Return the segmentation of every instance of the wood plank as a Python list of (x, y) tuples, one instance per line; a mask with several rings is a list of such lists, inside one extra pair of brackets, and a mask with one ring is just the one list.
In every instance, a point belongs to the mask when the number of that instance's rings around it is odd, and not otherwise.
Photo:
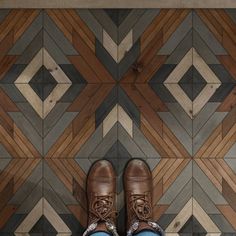
[(1, 124), (0, 127), (0, 138), (3, 138), (0, 140), (6, 140), (10, 145), (11, 149), (15, 151), (17, 154), (16, 158), (17, 157), (25, 157), (26, 154), (22, 151), (22, 150), (17, 144), (11, 136), (9, 136), (9, 135), (2, 126)]
[(69, 9), (67, 10), (63, 10), (64, 13), (67, 19), (70, 20), (71, 18), (71, 21), (70, 21), (73, 27), (82, 38), (84, 38), (84, 40), (94, 53), (95, 53), (95, 37), (93, 33), (82, 20), (79, 16), (74, 9)]
[(87, 198), (86, 189), (79, 185), (77, 181), (73, 178), (73, 195), (74, 197), (82, 208), (85, 210), (87, 210)]
[(218, 55), (217, 57), (227, 70), (234, 79), (236, 80), (236, 62), (231, 56), (227, 55)]
[[(134, 83), (136, 80), (139, 74), (138, 69), (139, 71), (139, 65), (136, 63), (134, 63), (123, 76), (120, 81), (120, 83)], [(140, 66), (141, 70), (140, 68), (141, 71), (143, 67), (141, 64)]]
[(135, 85), (131, 84), (122, 84), (121, 86), (127, 94), (136, 105), (147, 121), (151, 124), (153, 129), (162, 137), (163, 133), (163, 122), (156, 113), (144, 99), (143, 97), (138, 91)]
[(152, 41), (155, 36), (163, 27), (171, 16), (175, 13), (175, 9), (162, 9), (152, 22), (147, 28), (142, 35), (140, 39), (141, 45), (141, 52), (145, 49), (148, 44)]
[(64, 26), (64, 25), (58, 17), (57, 13), (56, 15), (55, 12), (53, 10), (49, 9), (46, 10), (47, 13), (54, 22), (63, 33), (70, 42), (72, 43), (72, 28), (71, 26), (68, 28)]
[(95, 115), (92, 115), (82, 126), (79, 132), (76, 133), (73, 138), (70, 144), (65, 148), (61, 154), (62, 157), (73, 158), (77, 154), (79, 150), (82, 146), (88, 139), (93, 133), (95, 130)]
[(3, 57), (1, 61), (0, 59), (0, 79), (1, 81), (12, 66), (16, 61), (18, 58), (18, 56), (7, 55)]
[(168, 147), (174, 154), (174, 155), (170, 157), (178, 158), (176, 157), (184, 158), (187, 156), (183, 156), (174, 143), (168, 135), (164, 132), (163, 135), (163, 139), (168, 146)]
[(220, 105), (217, 109), (217, 112), (228, 112), (236, 106), (236, 87), (234, 87), (234, 88), (228, 95), (225, 99)]
[(13, 136), (13, 125), (14, 125), (13, 121), (9, 115), (5, 112), (1, 106), (0, 107), (0, 123), (12, 138)]
[(209, 158), (207, 159), (203, 159), (202, 161), (209, 170), (214, 176), (218, 181), (218, 182), (222, 183), (222, 176), (217, 169), (218, 167), (218, 166), (215, 159)]
[(106, 70), (104, 66), (94, 54), (92, 50), (85, 44), (83, 40), (77, 32), (73, 31), (73, 45), (75, 48), (89, 65), (93, 68), (94, 71), (102, 82), (105, 83), (114, 83), (114, 81), (112, 77), (108, 71)]
[(223, 138), (224, 138), (236, 123), (236, 105), (227, 115), (224, 119), (222, 123), (222, 130)]
[(14, 133), (14, 137), (13, 137), (16, 143), (20, 146), (22, 150), (25, 154), (25, 157), (29, 158), (33, 158), (34, 156), (29, 150), (26, 145), (21, 139), (15, 131)]
[(149, 82), (149, 81), (162, 65), (163, 65), (167, 58), (167, 56), (154, 55), (154, 56), (150, 63), (143, 68), (140, 68), (143, 70), (139, 73), (137, 73), (137, 78), (135, 80), (136, 83), (145, 83)]
[(165, 25), (164, 24), (163, 31), (163, 43), (165, 43), (175, 31), (178, 27), (183, 21), (185, 18), (190, 12), (190, 10), (188, 9), (180, 10), (179, 8), (174, 15), (173, 14)]
[(14, 27), (14, 44), (17, 41), (28, 28), (30, 25), (35, 19), (39, 14), (40, 12), (40, 10), (26, 10), (25, 13), (17, 23)]
[(66, 138), (66, 135), (65, 138), (63, 141), (64, 142), (60, 142), (60, 146), (58, 147), (50, 158), (56, 158), (61, 157), (61, 153), (63, 153), (63, 152), (72, 141), (73, 139), (73, 134), (71, 131)]
[[(232, 37), (236, 32), (236, 28), (233, 22), (229, 16), (226, 16), (226, 14), (222, 9), (221, 11), (217, 9), (218, 10), (213, 9), (209, 9), (210, 13), (214, 16), (218, 23), (218, 25), (219, 25), (231, 36), (232, 34)], [(232, 38), (232, 39), (235, 43), (236, 41), (233, 36)]]
[(167, 183), (166, 182), (178, 168), (184, 160), (184, 159), (177, 158), (179, 159), (175, 159), (175, 161), (167, 172), (164, 174), (163, 179), (163, 184)]
[[(153, 183), (156, 183), (160, 181), (162, 178), (163, 180), (163, 178), (166, 173), (167, 172), (171, 171), (171, 166), (175, 163), (176, 159), (175, 158), (172, 158), (168, 159), (168, 163), (167, 161), (166, 163), (160, 171), (158, 172), (153, 181), (155, 182)], [(163, 190), (163, 195), (164, 193), (164, 188)]]
[(233, 227), (236, 231), (236, 211), (235, 211), (228, 205), (216, 205), (216, 206), (228, 221)]
[(20, 140), (21, 138), (22, 144), (24, 144), (27, 148), (27, 149), (30, 154), (31, 155), (27, 156), (28, 157), (41, 158), (42, 156), (39, 152), (33, 145), (30, 141), (30, 140), (27, 139), (19, 128), (14, 124), (14, 137), (16, 137), (17, 136)]
[[(236, 192), (235, 188), (236, 184), (236, 176), (234, 172), (223, 159), (217, 159), (216, 161), (220, 169), (221, 167), (222, 171), (224, 170), (225, 175), (223, 177), (233, 189)], [(224, 177), (227, 176), (226, 178)]]
[(21, 166), (17, 172), (14, 177), (14, 195), (17, 191), (25, 181), (30, 175), (33, 171), (34, 169), (40, 161), (40, 159), (26, 159), (28, 160), (24, 160), (24, 164)]
[(74, 18), (67, 10), (63, 9), (59, 10), (57, 10), (61, 12), (57, 13), (63, 15), (64, 18), (72, 28), (74, 30), (78, 33), (90, 49), (94, 52), (95, 52), (95, 47), (94, 43), (95, 43), (93, 39), (93, 43), (90, 39), (78, 24)]
[(102, 81), (99, 78), (87, 62), (82, 57), (78, 55), (79, 56), (68, 56), (69, 61), (72, 63), (81, 74), (85, 80), (89, 83), (99, 83)]
[(79, 184), (81, 186), (85, 185), (84, 184), (82, 180), (81, 179), (80, 175), (77, 173), (76, 172), (72, 166), (70, 164), (70, 160), (66, 159), (68, 160), (64, 159), (62, 159), (60, 160), (65, 167), (66, 169), (73, 177)]
[(11, 144), (7, 141), (4, 135), (0, 132), (0, 143), (2, 143), (2, 144), (7, 151), (10, 155), (10, 156), (15, 157), (19, 157), (17, 152), (16, 150), (12, 148)]
[(13, 196), (13, 189), (14, 183), (13, 178), (12, 178), (5, 187), (0, 193), (0, 212), (7, 203)]
[(155, 112), (161, 112), (168, 111), (168, 109), (164, 103), (161, 100), (150, 87), (149, 85), (145, 83), (146, 84), (136, 84), (136, 87), (138, 90), (143, 96), (147, 102), (152, 108)]
[(81, 111), (84, 107), (90, 100), (94, 95), (95, 94), (100, 90), (102, 85), (100, 84), (88, 84), (82, 91), (80, 94), (72, 103), (67, 109), (68, 112), (81, 112)]
[(75, 135), (79, 133), (79, 132), (95, 111), (112, 89), (113, 88), (113, 84), (108, 84), (104, 83), (106, 84), (102, 84), (98, 91), (91, 97), (85, 107), (81, 111), (74, 119), (72, 122), (73, 130), (73, 134)]
[(218, 135), (222, 135), (222, 124), (221, 124), (217, 126), (215, 130), (214, 130), (210, 136), (204, 143), (198, 151), (194, 156), (195, 157), (202, 157), (206, 151), (214, 141), (217, 137)]
[(2, 209), (4, 210), (0, 211), (0, 229), (2, 229), (6, 223), (7, 223), (10, 218), (16, 211), (18, 206), (16, 205), (7, 205)]
[[(234, 137), (233, 135), (236, 133), (236, 122), (235, 124), (232, 128), (222, 140), (220, 144), (215, 148), (211, 154), (211, 156), (216, 157), (217, 157), (219, 153), (225, 146), (225, 144), (226, 146), (229, 141), (230, 143), (231, 137)], [(233, 139), (235, 138), (231, 138)]]
[(222, 191), (222, 187), (221, 182), (218, 181), (208, 168), (205, 164), (202, 159), (195, 159), (195, 161), (202, 170), (208, 177), (211, 181), (216, 187), (221, 193)]
[(213, 138), (213, 141), (203, 153), (201, 157), (203, 158), (207, 158), (212, 157), (212, 153), (217, 146), (221, 143), (222, 139), (222, 133), (220, 132), (215, 138), (214, 140)]
[(83, 209), (80, 205), (69, 205), (67, 206), (73, 214), (84, 228), (86, 228), (87, 224), (87, 211)]
[(236, 45), (233, 41), (231, 36), (225, 31), (223, 31), (223, 35), (222, 42), (223, 47), (224, 47), (232, 58), (236, 61)]
[(158, 32), (152, 40), (146, 47), (142, 52), (138, 59), (138, 64), (139, 64), (143, 67), (147, 66), (156, 55), (162, 46), (163, 44), (163, 32), (161, 31), (159, 32)]
[[(88, 128), (90, 129), (87, 129), (83, 136), (78, 135), (76, 139), (74, 140), (79, 139), (79, 141), (77, 141), (77, 144), (79, 145), (74, 144), (74, 146), (70, 153), (69, 154), (70, 157), (75, 157), (75, 156), (83, 145), (91, 136), (94, 132), (96, 128), (95, 127), (95, 119), (93, 119), (93, 124)], [(74, 143), (75, 143), (75, 141), (71, 142)], [(79, 138), (80, 136), (80, 140)]]
[(178, 167), (171, 175), (168, 179), (164, 184), (163, 189), (163, 193), (165, 193), (174, 182), (179, 175), (187, 165), (190, 161), (190, 159), (184, 159)]
[(230, 138), (228, 142), (224, 145), (220, 152), (217, 154), (219, 156), (217, 157), (224, 158), (230, 149), (236, 142), (236, 131)]
[(0, 101), (3, 101), (0, 104), (1, 107), (7, 112), (18, 112), (19, 110), (15, 103), (11, 100), (9, 96), (7, 95), (6, 94), (3, 90), (4, 89), (0, 88)]
[(0, 43), (0, 62), (1, 62), (10, 48), (13, 46), (13, 42), (14, 32), (12, 31), (10, 31), (3, 39)]
[(65, 167), (61, 164), (59, 159), (55, 160), (51, 159), (47, 159), (47, 162), (52, 170), (54, 171), (57, 176), (71, 193), (73, 191), (72, 184), (73, 181), (72, 176), (68, 175), (68, 173), (65, 173)]
[(169, 158), (162, 158), (155, 168), (152, 170), (152, 174), (153, 180), (156, 176), (164, 166), (169, 160)]
[(202, 227), (208, 232), (217, 233), (218, 236), (221, 235), (221, 231), (204, 210), (193, 197), (193, 214), (195, 217), (199, 222)]
[(168, 136), (171, 142), (172, 144), (173, 142), (173, 146), (170, 147), (174, 148), (172, 147), (174, 146), (179, 151), (175, 152), (179, 155), (177, 157), (190, 158), (190, 155), (186, 150), (180, 141), (176, 138), (171, 130), (164, 124), (163, 125), (163, 131), (166, 139), (167, 137), (165, 136)]
[(76, 21), (77, 23), (80, 27), (86, 34), (93, 44), (95, 43), (95, 38), (94, 34), (84, 21), (76, 12), (76, 10), (72, 9), (67, 9), (67, 10), (70, 14)]
[(153, 198), (152, 196), (153, 201), (153, 205), (155, 206), (159, 200), (160, 200), (163, 195), (163, 180), (161, 179), (160, 181), (154, 184), (153, 182)]
[(26, 160), (20, 159), (13, 159), (10, 163), (4, 170), (4, 171), (0, 173), (0, 192), (2, 191), (9, 182), (14, 176), (14, 175), (22, 164), (23, 165), (25, 161)]
[(15, 25), (21, 18), (24, 14), (25, 10), (21, 10), (17, 9), (11, 11), (3, 22), (0, 26), (0, 42), (5, 38), (8, 33), (13, 30), (13, 28)]
[(162, 157), (174, 157), (174, 155), (173, 151), (169, 149), (168, 145), (164, 142), (162, 138), (153, 128), (146, 119), (145, 119), (142, 114), (141, 119), (141, 126), (140, 128), (141, 130), (147, 138), (151, 144), (155, 147), (157, 151), (161, 156)]
[(153, 217), (155, 220), (159, 220), (162, 215), (164, 214), (167, 209), (168, 209), (169, 205), (156, 205), (155, 207), (154, 205), (153, 212)]
[(208, 27), (210, 30), (214, 35), (219, 42), (222, 42), (223, 29), (222, 28), (219, 24), (219, 26), (217, 26), (217, 22), (213, 21), (214, 18), (212, 19), (211, 15), (210, 15), (208, 10), (204, 10), (198, 9), (196, 11), (199, 16), (202, 20)]
[[(54, 144), (49, 150), (45, 156), (46, 160), (47, 158), (51, 158), (57, 151), (60, 147), (65, 141), (68, 137), (68, 136), (72, 135), (72, 124), (70, 124), (64, 131), (57, 140)], [(56, 154), (55, 154), (56, 156), (58, 155)]]
[(226, 179), (223, 179), (222, 184), (222, 194), (223, 196), (230, 205), (234, 210), (235, 212), (236, 210), (236, 193), (227, 182), (227, 181), (224, 180)]

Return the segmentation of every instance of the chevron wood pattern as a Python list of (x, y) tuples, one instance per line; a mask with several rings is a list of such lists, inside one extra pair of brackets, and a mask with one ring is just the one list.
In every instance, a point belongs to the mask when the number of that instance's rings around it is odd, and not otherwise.
[(81, 235), (87, 223), (86, 174), (94, 161), (105, 158), (112, 162), (117, 174), (117, 193), (118, 227), (121, 234), (125, 233), (125, 211), (122, 175), (126, 163), (132, 158), (142, 158), (150, 165), (153, 177), (153, 203), (154, 217), (165, 230), (167, 236), (236, 236), (236, 35), (236, 9), (50, 9), (0, 9), (0, 234), (21, 236), (26, 235)]

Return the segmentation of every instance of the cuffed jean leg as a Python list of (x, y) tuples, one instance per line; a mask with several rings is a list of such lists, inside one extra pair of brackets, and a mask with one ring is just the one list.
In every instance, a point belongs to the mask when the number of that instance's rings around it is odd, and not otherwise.
[(145, 230), (140, 232), (136, 234), (134, 235), (136, 236), (160, 236), (160, 234), (158, 233), (147, 230)]
[(90, 235), (91, 236), (109, 236), (111, 235), (105, 232), (96, 232)]

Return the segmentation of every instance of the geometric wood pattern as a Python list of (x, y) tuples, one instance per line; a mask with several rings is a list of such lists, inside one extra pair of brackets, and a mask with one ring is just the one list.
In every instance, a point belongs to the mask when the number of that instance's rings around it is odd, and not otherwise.
[(143, 158), (151, 167), (153, 178), (153, 206), (155, 218), (165, 230), (167, 236), (196, 235), (219, 236), (236, 234), (236, 52), (236, 10), (216, 9), (38, 9), (0, 10), (0, 233), (5, 235), (81, 235), (87, 223), (86, 198), (85, 193), (86, 175), (92, 163), (96, 160), (105, 158), (113, 162), (117, 175), (117, 189), (118, 227), (121, 234), (125, 231), (125, 211), (122, 178), (123, 168), (130, 158)]

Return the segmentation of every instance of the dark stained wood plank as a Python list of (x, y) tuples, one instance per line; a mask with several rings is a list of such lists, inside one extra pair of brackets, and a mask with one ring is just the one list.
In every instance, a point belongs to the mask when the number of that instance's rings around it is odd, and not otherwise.
[(13, 195), (13, 189), (14, 183), (13, 178), (12, 178), (5, 187), (0, 193), (0, 212), (3, 208), (12, 197)]
[(10, 31), (3, 39), (0, 43), (0, 63), (8, 51), (13, 45), (14, 32), (12, 31)]
[(89, 101), (98, 90), (101, 89), (101, 84), (88, 84), (78, 97), (74, 100), (72, 104), (68, 107), (67, 111), (70, 112), (80, 112), (83, 108)]
[(100, 83), (101, 81), (97, 75), (94, 71), (89, 65), (83, 58), (82, 56), (68, 56), (69, 61), (72, 63), (81, 74), (85, 80), (89, 83)]
[(12, 215), (16, 212), (18, 206), (16, 205), (6, 205), (2, 210), (1, 212), (0, 210), (0, 229), (4, 227), (4, 226), (8, 221)]
[(75, 10), (69, 9), (67, 10), (63, 10), (63, 12), (68, 20), (70, 20), (71, 23), (73, 27), (76, 31), (84, 40), (93, 52), (95, 52), (95, 37), (91, 30), (89, 29), (85, 23), (84, 23), (76, 12)]
[(232, 39), (232, 37), (225, 31), (223, 31), (223, 35), (222, 42), (223, 46), (235, 61), (236, 61), (236, 45)]
[(170, 17), (174, 14), (176, 10), (174, 9), (162, 9), (159, 14), (155, 18), (152, 22), (147, 28), (142, 35), (140, 39), (141, 43), (141, 52), (146, 48), (156, 35), (163, 27), (167, 22)]
[[(14, 44), (17, 41), (28, 28), (30, 25), (36, 18), (39, 15), (40, 11), (41, 10), (26, 10), (26, 11), (23, 17), (18, 22), (14, 27)], [(23, 19), (25, 20), (22, 20)]]
[(236, 192), (234, 191), (233, 190), (224, 178), (223, 177), (222, 184), (222, 193), (223, 195), (226, 200), (234, 210), (235, 212), (236, 210)]
[(109, 73), (105, 68), (104, 66), (98, 59), (94, 54), (90, 48), (86, 45), (84, 41), (77, 32), (73, 31), (73, 45), (75, 48), (80, 54), (84, 59), (90, 66), (94, 71), (102, 82), (105, 83), (114, 83), (114, 81), (112, 77)]
[(221, 63), (221, 64), (225, 65), (224, 66), (234, 79), (236, 80), (236, 61), (234, 61), (232, 57), (227, 55), (221, 55), (217, 56)]
[(220, 105), (217, 109), (218, 112), (228, 112), (233, 109), (236, 105), (236, 86), (229, 94), (225, 99)]
[(4, 78), (5, 75), (16, 61), (18, 58), (18, 56), (15, 56), (7, 55), (3, 57), (2, 56), (2, 60), (0, 60), (0, 81), (3, 77)]
[(222, 132), (224, 138), (226, 135), (232, 127), (232, 126), (236, 124), (236, 105), (227, 115), (224, 119), (222, 123)]
[(61, 18), (60, 20), (60, 15), (56, 14), (54, 10), (48, 9), (46, 11), (47, 13), (58, 27), (63, 33), (70, 42), (72, 42), (72, 28), (69, 24), (68, 28), (63, 24), (63, 20)]
[(161, 112), (168, 111), (168, 108), (166, 106), (161, 100), (150, 87), (149, 85), (145, 83), (146, 84), (136, 84), (136, 87), (141, 94), (142, 94), (145, 99), (153, 109), (156, 112)]
[(180, 10), (179, 8), (174, 15), (173, 14), (165, 25), (164, 24), (163, 31), (163, 43), (165, 43), (182, 22), (189, 13), (191, 11), (188, 9)]
[(145, 100), (141, 94), (139, 92), (134, 84), (121, 84), (122, 87), (127, 94), (136, 105), (145, 118), (152, 126), (155, 131), (162, 137), (163, 133), (163, 123), (156, 113)]
[(216, 205), (219, 210), (224, 216), (233, 227), (236, 231), (236, 211), (235, 211), (228, 205)]
[(210, 30), (212, 32), (219, 42), (222, 42), (223, 29), (222, 28), (215, 20), (210, 14), (208, 10), (204, 10), (198, 9), (196, 11), (199, 16), (208, 27)]
[(85, 107), (81, 111), (75, 118), (72, 122), (73, 130), (73, 134), (76, 135), (77, 135), (84, 125), (90, 118), (95, 112), (98, 107), (109, 93), (112, 89), (114, 85), (112, 84), (108, 84), (104, 83), (106, 84), (102, 84), (98, 91), (91, 97)]

